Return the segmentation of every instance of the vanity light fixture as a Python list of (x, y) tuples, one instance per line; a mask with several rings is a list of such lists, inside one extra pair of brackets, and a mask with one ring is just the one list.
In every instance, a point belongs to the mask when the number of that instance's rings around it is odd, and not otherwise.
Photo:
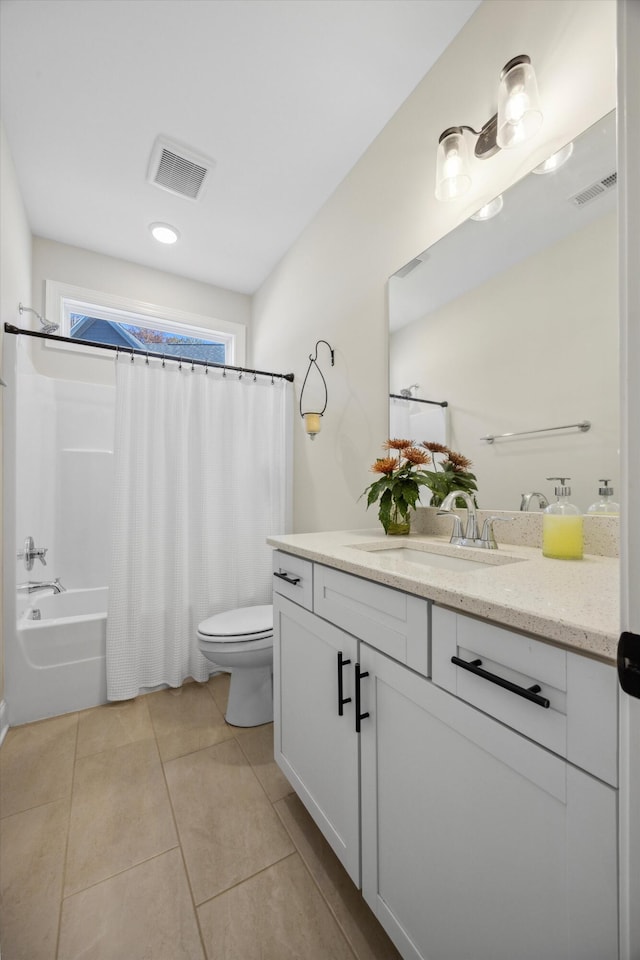
[(554, 172), (564, 165), (568, 161), (572, 155), (574, 147), (573, 141), (551, 155), (547, 159), (530, 171), (535, 174), (541, 175)]
[(466, 124), (448, 128), (440, 135), (438, 148), (436, 176), (436, 198), (443, 201), (454, 199), (464, 194), (472, 184), (465, 130), (477, 137), (474, 154), (478, 159), (486, 159), (496, 154), (499, 150), (516, 147), (536, 134), (541, 125), (543, 116), (540, 108), (535, 74), (529, 55), (520, 55), (510, 60), (501, 71), (498, 95), (498, 112), (487, 121), (479, 132)]
[(500, 194), (497, 197), (483, 206), (474, 214), (469, 218), (475, 221), (486, 221), (494, 217), (502, 211), (504, 203), (503, 196), (504, 195)]
[[(305, 431), (313, 441), (321, 428), (321, 419), (327, 406), (328, 398), (328, 394), (326, 382), (321, 370), (317, 362), (319, 345), (323, 343), (329, 348), (331, 360), (331, 366), (334, 366), (334, 350), (326, 340), (318, 340), (315, 346), (315, 355), (309, 355), (309, 365), (306, 372), (301, 391), (299, 405), (300, 414), (305, 423)], [(320, 410), (312, 411), (303, 411), (303, 397), (309, 374), (314, 365), (321, 378), (324, 391), (324, 404)]]
[(179, 238), (179, 233), (174, 227), (165, 223), (155, 222), (149, 225), (149, 228), (154, 239), (163, 244), (174, 244)]

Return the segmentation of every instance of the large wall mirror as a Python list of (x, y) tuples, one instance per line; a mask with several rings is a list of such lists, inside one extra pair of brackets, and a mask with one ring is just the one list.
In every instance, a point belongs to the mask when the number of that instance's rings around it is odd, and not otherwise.
[(522, 494), (538, 490), (552, 500), (554, 483), (546, 477), (570, 477), (574, 501), (584, 510), (598, 498), (599, 479), (608, 478), (619, 493), (619, 372), (617, 281), (617, 213), (615, 115), (614, 111), (577, 138), (564, 165), (547, 174), (532, 172), (504, 193), (502, 211), (487, 221), (470, 219), (414, 259), (389, 280), (390, 395), (409, 390), (416, 399), (448, 402), (446, 408), (405, 400), (390, 400), (391, 431), (416, 441), (445, 439), (450, 447), (472, 460), (478, 481), (478, 504), (486, 509), (519, 510)]

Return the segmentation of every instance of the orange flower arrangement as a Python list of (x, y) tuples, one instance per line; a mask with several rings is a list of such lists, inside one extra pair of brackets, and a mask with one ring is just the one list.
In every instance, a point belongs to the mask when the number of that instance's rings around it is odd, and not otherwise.
[[(473, 497), (475, 503), (476, 476), (468, 471), (472, 465), (471, 460), (439, 443), (425, 441), (418, 446), (412, 440), (400, 439), (388, 439), (383, 445), (383, 449), (389, 453), (395, 452), (396, 456), (379, 457), (371, 467), (372, 472), (381, 476), (367, 487), (362, 496), (367, 495), (367, 508), (379, 500), (379, 518), (386, 533), (408, 533), (410, 525), (410, 511), (415, 508), (420, 497), (421, 487), (427, 487), (431, 492), (430, 506), (439, 506), (447, 494), (455, 490), (465, 491)], [(419, 469), (433, 463), (433, 470)], [(436, 454), (442, 457), (436, 461)]]

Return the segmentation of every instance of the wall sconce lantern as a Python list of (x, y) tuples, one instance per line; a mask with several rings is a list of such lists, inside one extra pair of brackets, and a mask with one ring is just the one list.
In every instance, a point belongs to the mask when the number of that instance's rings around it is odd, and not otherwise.
[[(299, 408), (301, 417), (305, 420), (305, 430), (311, 439), (313, 440), (320, 431), (321, 427), (321, 418), (327, 406), (328, 396), (326, 382), (321, 370), (317, 362), (319, 345), (323, 343), (329, 348), (331, 359), (331, 366), (334, 366), (334, 351), (326, 340), (320, 340), (316, 342), (315, 351), (315, 355), (309, 355), (309, 366), (305, 375), (300, 396)], [(303, 411), (303, 397), (309, 374), (314, 365), (321, 379), (324, 391), (324, 404), (321, 409), (310, 411)]]
[(438, 200), (446, 201), (462, 196), (471, 186), (468, 148), (463, 131), (468, 131), (477, 137), (474, 154), (478, 159), (487, 159), (501, 150), (516, 147), (535, 135), (541, 126), (543, 117), (539, 102), (536, 77), (528, 55), (519, 55), (508, 62), (501, 72), (498, 94), (498, 112), (485, 123), (479, 132), (466, 124), (448, 128), (440, 135), (438, 146), (435, 195)]

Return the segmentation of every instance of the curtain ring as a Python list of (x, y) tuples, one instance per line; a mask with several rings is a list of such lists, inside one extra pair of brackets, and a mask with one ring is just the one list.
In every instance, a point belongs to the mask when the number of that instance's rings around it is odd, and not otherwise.
[(271, 385), (274, 385), (274, 377), (272, 373), (271, 380)]
[(243, 371), (241, 371), (240, 370), (238, 379), (241, 380), (243, 377)]
[(194, 370), (194, 362), (192, 357), (192, 359), (191, 371), (193, 374)]
[(179, 360), (179, 369), (181, 372), (182, 368), (182, 357), (180, 357)]
[(223, 378), (226, 378), (226, 366), (223, 366)]
[(205, 375), (208, 375), (208, 361), (205, 360)]
[(147, 351), (145, 361), (146, 365), (149, 365), (149, 354)]
[(165, 368), (165, 356), (163, 353), (162, 358), (162, 367)]
[(133, 350), (131, 352), (130, 361), (133, 365), (134, 361), (134, 355)]
[(254, 373), (253, 382), (255, 383), (257, 379), (257, 375), (255, 370)]

